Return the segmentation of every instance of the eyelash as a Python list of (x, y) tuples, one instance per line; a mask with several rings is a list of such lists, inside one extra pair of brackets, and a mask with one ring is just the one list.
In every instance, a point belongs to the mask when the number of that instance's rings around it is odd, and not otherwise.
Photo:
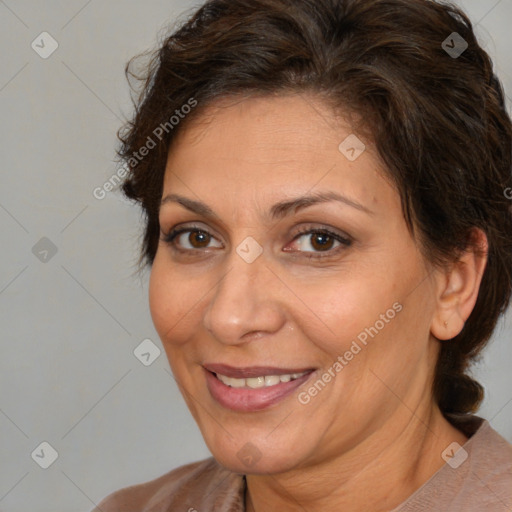
[[(310, 229), (304, 228), (295, 235), (292, 241), (293, 241), (305, 235), (323, 234), (328, 236), (341, 244), (342, 245), (336, 248), (325, 251), (296, 251), (304, 254), (304, 257), (311, 259), (312, 258), (325, 258), (337, 254), (340, 249), (346, 248), (352, 245), (352, 240), (347, 237), (344, 237), (326, 228), (318, 228)], [(189, 232), (189, 233), (198, 232), (204, 233), (214, 238), (207, 230), (194, 226), (190, 226), (171, 230), (168, 234), (163, 236), (163, 241), (168, 244), (173, 246), (174, 249), (184, 253), (200, 252), (200, 249), (179, 249), (173, 241), (181, 234)]]

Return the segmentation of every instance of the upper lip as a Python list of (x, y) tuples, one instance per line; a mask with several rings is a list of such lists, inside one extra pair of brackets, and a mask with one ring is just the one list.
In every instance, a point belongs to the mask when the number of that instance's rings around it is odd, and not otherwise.
[(210, 363), (202, 365), (205, 369), (211, 372), (233, 378), (246, 378), (275, 375), (275, 376), (300, 373), (313, 371), (315, 369), (310, 367), (292, 368), (280, 368), (268, 366), (235, 367), (223, 364)]

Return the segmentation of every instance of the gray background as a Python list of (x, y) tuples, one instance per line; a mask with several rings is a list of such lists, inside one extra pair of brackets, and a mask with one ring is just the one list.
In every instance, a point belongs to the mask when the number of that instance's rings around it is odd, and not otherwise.
[[(91, 193), (115, 173), (114, 152), (117, 128), (131, 111), (123, 67), (130, 57), (154, 45), (161, 30), (195, 4), (181, 0), (122, 1), (78, 0), (68, 1), (0, 0), (0, 38), (2, 49), (0, 72), (1, 145), (0, 238), (2, 253), (0, 268), (0, 320), (2, 331), (2, 357), (0, 361), (0, 510), (4, 512), (88, 511), (112, 490), (156, 477), (184, 463), (210, 456), (173, 380), (165, 355), (151, 322), (147, 301), (147, 273), (141, 278), (134, 276), (140, 231), (139, 211), (112, 192), (100, 201)], [(510, 375), (512, 312), (499, 325), (492, 344), (474, 372), (486, 387), (487, 398), (479, 414), (487, 418), (499, 432), (512, 442), (512, 379)], [(468, 0), (461, 2), (477, 25), (479, 39), (491, 54), (512, 104), (512, 30), (512, 0)], [(151, 339), (163, 352), (151, 365), (145, 367), (133, 353), (143, 339)], [(49, 32), (60, 46), (48, 59), (42, 59), (30, 45), (44, 31)], [(37, 465), (49, 460), (50, 450), (38, 446), (45, 440), (58, 452), (58, 459), (46, 470)], [(54, 256), (47, 241), (38, 242), (46, 236), (58, 250)]]

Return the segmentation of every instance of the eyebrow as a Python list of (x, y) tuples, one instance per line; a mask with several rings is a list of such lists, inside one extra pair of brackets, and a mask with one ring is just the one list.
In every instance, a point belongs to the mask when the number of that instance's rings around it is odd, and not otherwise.
[[(320, 192), (280, 202), (273, 205), (269, 211), (269, 217), (274, 220), (284, 218), (292, 212), (296, 213), (301, 210), (317, 204), (335, 201), (349, 206), (353, 208), (371, 215), (375, 213), (363, 205), (350, 198), (334, 192)], [(207, 218), (219, 219), (219, 217), (210, 207), (203, 203), (177, 194), (169, 194), (164, 197), (161, 202), (161, 206), (168, 203), (177, 203), (190, 211)]]

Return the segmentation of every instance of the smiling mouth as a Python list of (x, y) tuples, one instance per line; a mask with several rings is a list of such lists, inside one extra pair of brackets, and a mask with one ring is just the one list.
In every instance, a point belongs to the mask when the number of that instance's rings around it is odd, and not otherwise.
[(233, 388), (245, 388), (256, 389), (266, 387), (271, 387), (282, 383), (286, 383), (299, 378), (311, 372), (312, 370), (299, 373), (286, 374), (280, 375), (268, 375), (246, 378), (235, 378), (226, 376), (219, 373), (214, 373), (217, 379), (218, 379), (226, 385)]
[(304, 376), (305, 374), (313, 372), (316, 368), (308, 367), (285, 368), (272, 366), (262, 366), (236, 367), (219, 363), (205, 363), (203, 368), (214, 375), (225, 384), (231, 387), (248, 387), (253, 389), (272, 386), (281, 383), (286, 383)]
[(315, 373), (315, 369), (309, 368), (282, 368), (258, 366), (250, 367), (233, 367), (221, 364), (208, 364), (203, 366), (206, 376), (206, 384), (212, 398), (223, 407), (236, 412), (251, 412), (264, 410), (279, 403), (309, 381)]

